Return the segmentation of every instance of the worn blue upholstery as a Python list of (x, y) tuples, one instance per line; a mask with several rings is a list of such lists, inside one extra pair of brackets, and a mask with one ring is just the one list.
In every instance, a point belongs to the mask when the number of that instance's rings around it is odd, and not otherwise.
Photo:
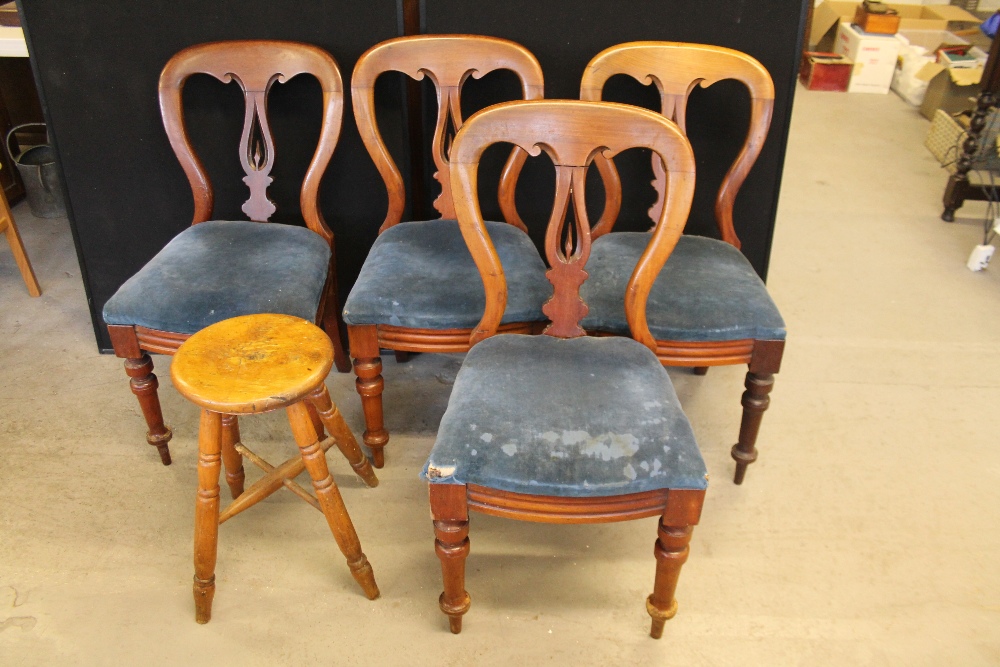
[[(343, 318), (350, 325), (385, 324), (414, 328), (441, 329), (474, 327), (482, 318), (485, 308), (484, 286), (455, 219), (398, 223), (381, 234), (373, 245), (344, 307)], [(508, 298), (503, 323), (545, 321), (541, 306), (552, 294), (552, 287), (545, 277), (546, 267), (528, 236), (513, 226), (498, 222), (486, 222), (488, 233), (498, 252), (508, 284)]]
[(707, 484), (705, 465), (667, 373), (650, 349), (629, 338), (562, 338), (509, 334), (490, 337), (471, 348), (459, 372), (438, 435), (422, 476), (431, 483), (460, 484), (470, 483), (512, 492), (569, 497), (621, 495), (659, 489), (705, 489)]
[(320, 236), (308, 229), (281, 224), (240, 221), (208, 221), (190, 227), (174, 238), (137, 273), (126, 282), (105, 305), (103, 314), (106, 324), (139, 326), (180, 333), (194, 333), (213, 323), (236, 316), (260, 313), (289, 314), (314, 322), (328, 273), (331, 249)]
[[(733, 246), (723, 241), (697, 236), (682, 236), (651, 289), (646, 309), (650, 331), (657, 340), (698, 342), (750, 339), (786, 339), (784, 321), (762, 282), (744, 255)], [(624, 308), (624, 297), (628, 281), (636, 264), (651, 238), (648, 232), (611, 232), (594, 241), (587, 267), (590, 278), (581, 287), (581, 296), (590, 308), (581, 325), (588, 331), (601, 331), (629, 335)]]

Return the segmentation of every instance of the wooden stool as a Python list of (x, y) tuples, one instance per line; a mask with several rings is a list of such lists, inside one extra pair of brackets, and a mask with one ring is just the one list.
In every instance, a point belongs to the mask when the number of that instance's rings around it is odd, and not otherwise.
[[(370, 600), (380, 596), (373, 573), (337, 487), (329, 471), (324, 452), (335, 443), (361, 479), (372, 488), (379, 482), (323, 383), (333, 365), (334, 349), (329, 337), (313, 323), (288, 315), (259, 314), (233, 318), (210, 326), (191, 336), (176, 352), (171, 369), (172, 382), (182, 395), (201, 407), (194, 552), (196, 621), (208, 623), (215, 590), (215, 571), (219, 525), (284, 486), (323, 512), (352, 574)], [(302, 454), (274, 467), (240, 444), (238, 415), (262, 413), (286, 407), (291, 429)], [(268, 473), (244, 492), (243, 456)], [(220, 458), (226, 469), (226, 478), (235, 501), (220, 514)], [(305, 468), (312, 478), (316, 498), (292, 480)], [(324, 425), (331, 437), (323, 436)]]

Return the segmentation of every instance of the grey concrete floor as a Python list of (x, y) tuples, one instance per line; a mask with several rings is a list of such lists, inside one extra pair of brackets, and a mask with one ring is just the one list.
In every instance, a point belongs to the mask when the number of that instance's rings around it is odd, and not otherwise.
[[(373, 664), (1000, 665), (1000, 354), (1000, 264), (975, 274), (963, 266), (980, 233), (983, 204), (969, 204), (949, 226), (938, 219), (944, 174), (921, 144), (929, 123), (896, 97), (797, 92), (769, 285), (788, 322), (789, 343), (758, 444), (762, 455), (741, 487), (732, 485), (729, 451), (738, 429), (744, 368), (717, 368), (701, 379), (684, 371), (670, 372), (702, 447), (713, 480), (677, 593), (681, 608), (660, 642), (649, 639), (644, 599), (653, 584), (655, 519), (612, 525), (555, 527), (473, 515), (467, 586), (474, 601), (461, 636), (451, 636), (437, 606), (440, 582), (424, 485), (416, 475), (430, 447), (461, 357), (421, 355), (405, 366), (386, 359), (386, 413), (392, 439), (378, 489), (366, 490), (334, 452), (329, 457), (382, 591), (382, 599), (368, 602), (355, 586), (321, 516), (289, 494), (278, 494), (221, 528), (214, 619), (206, 626), (195, 625), (190, 589), (197, 412), (170, 387), (168, 358), (156, 357), (164, 412), (174, 429), (172, 466), (164, 468), (144, 441), (145, 426), (118, 359), (97, 353), (67, 221), (33, 219), (23, 204), (15, 212), (45, 294), (29, 299), (4, 243), (0, 247), (0, 664)], [(281, 413), (244, 420), (244, 440), (275, 461), (295, 452)], [(351, 376), (334, 375), (327, 384), (351, 425), (360, 433), (363, 421)]]

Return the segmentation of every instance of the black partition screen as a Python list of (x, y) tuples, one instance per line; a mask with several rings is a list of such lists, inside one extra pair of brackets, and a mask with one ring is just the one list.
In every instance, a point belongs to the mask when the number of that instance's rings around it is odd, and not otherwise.
[[(347, 87), (355, 61), (371, 44), (400, 35), (397, 0), (302, 0), (292, 3), (255, 0), (182, 0), (168, 3), (127, 0), (32, 0), (19, 3), (43, 103), (64, 174), (71, 219), (99, 348), (109, 351), (111, 343), (100, 315), (103, 305), (119, 286), (191, 222), (193, 203), (189, 185), (167, 141), (158, 110), (157, 83), (161, 68), (173, 54), (192, 44), (224, 39), (281, 39), (313, 43), (335, 56)], [(347, 98), (343, 132), (321, 189), (321, 208), (337, 239), (339, 283), (344, 291), (351, 285), (385, 215), (386, 190), (356, 131)], [(247, 196), (237, 155), (244, 109), (236, 83), (225, 86), (209, 77), (192, 77), (184, 93), (189, 130), (217, 189), (215, 218), (245, 219), (239, 208)], [(321, 108), (320, 90), (315, 80), (303, 75), (286, 84), (275, 84), (269, 103), (275, 139), (274, 183), (268, 191), (278, 208), (274, 221), (299, 222), (298, 189), (318, 136)], [(399, 82), (390, 81), (378, 91), (387, 143), (399, 147), (403, 144)]]
[[(806, 7), (804, 2), (747, 2), (743, 0), (631, 0), (622, 3), (603, 0), (508, 0), (492, 3), (463, 0), (424, 0), (423, 32), (430, 34), (459, 32), (488, 34), (517, 41), (535, 54), (544, 72), (546, 98), (578, 98), (580, 78), (588, 61), (603, 49), (622, 42), (642, 40), (680, 41), (720, 45), (743, 51), (757, 58), (769, 71), (777, 88), (774, 115), (768, 139), (737, 200), (734, 218), (744, 253), (762, 277), (766, 275)], [(730, 80), (693, 93), (688, 109), (687, 129), (696, 153), (698, 186), (687, 233), (718, 236), (713, 214), (715, 192), (744, 138), (749, 119), (749, 102), (745, 87)], [(649, 155), (627, 154), (616, 160), (623, 179), (623, 206), (617, 229), (647, 229), (651, 224), (646, 212), (655, 199)], [(550, 168), (543, 164), (527, 167), (517, 189), (517, 204), (538, 242), (552, 197)], [(605, 99), (656, 108), (658, 97), (653, 90), (625, 77), (616, 77), (607, 84)], [(518, 97), (515, 81), (498, 80), (497, 85), (481, 92), (472, 90), (478, 101), (489, 103)], [(499, 214), (488, 206), (487, 190), (494, 188), (502, 156), (499, 152), (484, 168), (482, 192), (484, 215)]]
[[(285, 39), (317, 44), (338, 60), (346, 86), (357, 58), (367, 47), (405, 32), (417, 32), (412, 9), (420, 9), (422, 33), (483, 33), (519, 41), (537, 55), (545, 72), (547, 97), (576, 98), (582, 69), (593, 55), (614, 43), (642, 39), (702, 42), (737, 48), (759, 58), (775, 79), (777, 98), (771, 134), (736, 204), (736, 224), (745, 252), (761, 275), (766, 274), (804, 12), (804, 4), (734, 0), (631, 0), (627, 2), (507, 0), (495, 3), (467, 0), (302, 0), (292, 3), (257, 0), (178, 0), (167, 4), (131, 0), (18, 0), (45, 114), (63, 171), (69, 212), (99, 348), (109, 351), (111, 343), (99, 313), (116, 289), (190, 223), (193, 207), (190, 189), (165, 137), (157, 104), (157, 80), (164, 63), (179, 50), (193, 44), (222, 39)], [(336, 235), (341, 297), (349, 290), (387, 212), (385, 188), (357, 133), (347, 98), (343, 132), (321, 190), (322, 211)], [(207, 77), (192, 77), (184, 98), (189, 128), (217, 189), (215, 218), (244, 218), (238, 208), (246, 196), (236, 155), (242, 112), (239, 91)], [(748, 119), (746, 92), (731, 81), (694, 94), (689, 109), (689, 132), (697, 154), (699, 188), (688, 232), (713, 234), (712, 202), (717, 185), (736, 152)], [(273, 89), (270, 106), (276, 142), (275, 181), (268, 192), (279, 208), (275, 221), (299, 223), (297, 192), (319, 129), (320, 91), (316, 82), (302, 76)], [(402, 86), (402, 75), (387, 75), (377, 85), (379, 123), (390, 150), (403, 169), (414, 208), (404, 219), (432, 215), (431, 201), (438, 194), (430, 156), (424, 149), (434, 127), (406, 121), (407, 92), (418, 94), (421, 86)], [(632, 155), (622, 162), (625, 197), (621, 229), (648, 227), (644, 211), (654, 200), (647, 157)], [(530, 224), (551, 197), (543, 164), (527, 167), (517, 194), (519, 209)], [(516, 79), (502, 71), (469, 83), (469, 111), (482, 104), (517, 97)], [(633, 81), (609, 81), (607, 98), (653, 106), (656, 96)], [(414, 164), (417, 183), (411, 183), (406, 166)]]

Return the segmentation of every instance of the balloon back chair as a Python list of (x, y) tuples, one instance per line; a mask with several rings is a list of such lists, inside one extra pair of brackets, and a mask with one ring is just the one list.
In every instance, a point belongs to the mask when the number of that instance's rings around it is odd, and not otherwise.
[[(674, 595), (680, 569), (686, 559), (693, 526), (699, 521), (707, 480), (704, 463), (666, 371), (656, 356), (657, 345), (646, 322), (646, 302), (653, 282), (681, 235), (694, 192), (694, 158), (688, 141), (676, 125), (655, 112), (626, 105), (565, 100), (506, 103), (476, 113), (457, 134), (451, 156), (452, 188), (458, 222), (485, 286), (485, 312), (469, 336), (471, 348), (459, 372), (423, 476), (428, 482), (437, 553), (442, 563), (444, 590), (439, 603), (457, 634), (471, 602), (464, 583), (465, 562), (469, 552), (469, 510), (521, 520), (555, 523), (594, 523), (659, 516), (654, 588), (645, 605), (652, 619), (651, 636), (658, 637), (676, 610)], [(591, 234), (582, 191), (588, 167), (597, 154), (610, 158), (631, 147), (648, 148), (662, 160), (669, 176), (658, 222), (621, 295), (632, 337), (589, 337), (580, 325), (589, 308), (580, 297), (580, 286), (588, 281)], [(511, 143), (535, 155), (545, 150), (556, 167), (556, 195), (544, 242), (551, 286), (541, 308), (551, 321), (542, 335), (502, 334), (501, 325), (508, 300), (508, 278), (478, 204), (478, 164), (485, 148), (497, 142)], [(572, 205), (573, 223), (566, 218)]]
[[(381, 361), (380, 349), (408, 352), (463, 352), (469, 349), (469, 333), (482, 315), (484, 304), (481, 280), (457, 225), (449, 172), (449, 154), (454, 134), (462, 125), (461, 90), (468, 77), (479, 78), (495, 70), (512, 70), (519, 78), (524, 99), (540, 99), (543, 95), (543, 76), (538, 60), (522, 46), (506, 40), (473, 35), (431, 35), (392, 39), (374, 46), (359, 59), (352, 77), (352, 101), (360, 134), (385, 182), (389, 197), (388, 212), (343, 310), (366, 423), (364, 442), (372, 451), (375, 466), (384, 465), (384, 449), (389, 437), (383, 422)], [(374, 88), (377, 77), (389, 71), (401, 72), (417, 80), (428, 77), (436, 88), (438, 109), (431, 149), (441, 193), (434, 203), (441, 219), (400, 223), (406, 196), (401, 174), (382, 140), (375, 117)], [(510, 276), (507, 310), (500, 325), (501, 332), (535, 333), (546, 319), (539, 307), (548, 288), (544, 264), (514, 206), (514, 186), (527, 155), (515, 148), (503, 169), (498, 198), (505, 222), (487, 222), (501, 261)]]
[[(779, 370), (786, 337), (784, 321), (762, 282), (741, 250), (733, 222), (734, 201), (766, 139), (773, 109), (774, 89), (770, 74), (757, 60), (739, 51), (715, 46), (666, 42), (633, 42), (610, 47), (593, 58), (586, 68), (581, 82), (581, 100), (600, 100), (606, 81), (616, 74), (627, 74), (641, 83), (655, 85), (660, 93), (662, 114), (685, 128), (687, 99), (694, 88), (726, 79), (740, 80), (750, 91), (751, 113), (749, 128), (741, 149), (717, 191), (715, 214), (721, 240), (691, 235), (682, 236), (652, 288), (647, 306), (648, 325), (656, 342), (656, 352), (663, 365), (693, 367), (697, 374), (704, 374), (711, 365), (749, 364), (742, 401), (743, 415), (737, 444), (731, 450), (736, 463), (735, 484), (743, 481), (747, 466), (757, 459), (756, 441), (763, 413), (767, 408), (775, 374)], [(621, 293), (650, 240), (648, 232), (611, 232), (620, 208), (620, 183), (613, 165), (598, 156), (597, 161), (605, 182), (609, 205), (592, 231), (594, 239), (592, 263), (597, 278), (583, 285), (582, 295), (591, 308), (582, 325), (589, 331), (625, 335), (630, 333)], [(654, 186), (660, 196), (649, 212), (654, 222), (658, 219), (667, 180), (658, 159), (653, 158)]]
[[(318, 187), (338, 140), (343, 112), (343, 84), (335, 60), (323, 50), (307, 44), (276, 41), (232, 41), (196, 45), (177, 53), (166, 65), (159, 80), (159, 101), (167, 137), (191, 185), (194, 198), (193, 226), (178, 234), (106, 302), (103, 313), (117, 357), (123, 357), (132, 390), (138, 398), (148, 427), (147, 442), (157, 447), (164, 466), (170, 463), (168, 443), (173, 433), (164, 425), (150, 353), (173, 354), (188, 337), (211, 324), (236, 316), (263, 313), (287, 314), (322, 324), (334, 343), (336, 366), (346, 372), (350, 363), (340, 343), (335, 277), (333, 234), (324, 221), (318, 205)], [(182, 91), (187, 78), (196, 73), (208, 74), (225, 83), (237, 81), (245, 97), (245, 117), (238, 155), (251, 196), (241, 208), (251, 221), (211, 220), (214, 198), (212, 184), (186, 133), (182, 107)], [(318, 143), (301, 187), (300, 202), (305, 228), (281, 224), (262, 224), (277, 210), (266, 194), (276, 153), (267, 113), (267, 95), (273, 84), (302, 74), (310, 74), (319, 81), (323, 93), (322, 124)]]

